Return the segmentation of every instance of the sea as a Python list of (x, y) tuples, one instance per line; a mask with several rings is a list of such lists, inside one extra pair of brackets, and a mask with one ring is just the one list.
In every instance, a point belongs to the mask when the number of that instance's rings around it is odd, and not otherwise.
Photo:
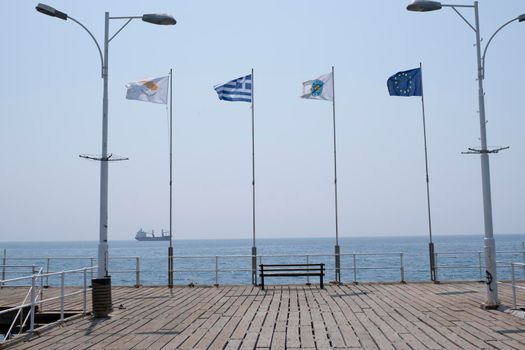
[[(398, 237), (339, 237), (341, 257), (341, 281), (345, 283), (358, 282), (414, 282), (430, 280), (428, 238), (424, 236), (402, 236)], [(210, 239), (206, 240), (174, 240), (174, 284), (179, 285), (239, 285), (252, 283), (251, 270), (251, 239)], [(28, 275), (34, 272), (48, 273), (74, 270), (97, 265), (97, 241), (69, 241), (65, 242), (0, 242), (0, 278), (5, 280)], [(168, 242), (109, 241), (109, 271), (113, 285), (166, 285), (168, 266)], [(437, 262), (437, 279), (441, 281), (484, 280), (483, 234), (477, 235), (435, 235), (433, 239)], [(257, 238), (257, 264), (280, 264), (325, 263), (327, 281), (335, 280), (334, 255), (335, 238)], [(498, 280), (512, 280), (511, 262), (523, 263), (525, 258), (524, 248), (525, 234), (495, 234), (498, 266)], [(82, 285), (84, 278), (84, 271), (64, 274), (64, 285)], [(272, 278), (265, 283), (305, 283), (310, 281), (305, 277)], [(62, 276), (57, 274), (45, 278), (42, 282), (47, 285), (60, 285)], [(515, 278), (524, 278), (525, 267), (515, 267)], [(97, 275), (91, 270), (86, 271), (86, 279), (90, 280)], [(12, 282), (18, 285), (29, 284), (30, 280)], [(318, 278), (311, 277), (313, 283), (318, 283)]]

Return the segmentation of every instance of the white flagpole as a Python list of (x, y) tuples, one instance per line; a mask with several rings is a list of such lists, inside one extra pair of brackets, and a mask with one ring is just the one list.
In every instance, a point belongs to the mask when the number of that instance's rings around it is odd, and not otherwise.
[(251, 74), (251, 82), (252, 86), (251, 91), (251, 109), (252, 143), (252, 284), (257, 286), (257, 256), (256, 241), (255, 236), (256, 228), (255, 189), (255, 166), (254, 135), (255, 137), (254, 128), (254, 70), (252, 67)]
[(334, 199), (335, 203), (335, 231), (336, 235), (335, 250), (335, 279), (337, 283), (340, 283), (340, 250), (338, 236), (338, 202), (337, 179), (337, 168), (336, 145), (336, 123), (335, 110), (336, 112), (335, 103), (335, 81), (334, 66), (332, 66), (332, 84), (333, 96), (332, 103), (333, 111), (333, 132), (334, 166), (334, 183), (335, 195)]
[(170, 69), (170, 122), (170, 149), (169, 156), (170, 168), (169, 191), (170, 193), (169, 198), (170, 202), (169, 209), (169, 222), (170, 242), (168, 250), (168, 286), (170, 289), (173, 288), (173, 256), (172, 233), (172, 172), (172, 135), (173, 131), (172, 124), (172, 109), (173, 95), (172, 91), (173, 87), (172, 82), (172, 69)]
[(424, 100), (423, 75), (422, 77), (422, 64), (420, 61), (421, 81), (421, 89), (422, 119), (423, 124), (424, 146), (425, 159), (426, 181), (427, 205), (428, 224), (429, 234), (429, 251), (430, 269), (430, 273), (431, 281), (436, 281), (435, 261), (434, 248), (432, 237), (431, 213), (430, 204), (429, 178), (427, 147), (426, 126)]

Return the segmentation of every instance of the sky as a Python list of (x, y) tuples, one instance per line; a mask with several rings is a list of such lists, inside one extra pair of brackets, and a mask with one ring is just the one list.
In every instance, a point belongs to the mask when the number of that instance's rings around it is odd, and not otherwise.
[[(132, 239), (139, 228), (159, 230), (169, 228), (169, 155), (168, 112), (164, 105), (125, 100), (125, 83), (165, 75), (173, 68), (173, 235), (174, 239), (251, 238), (251, 115), (249, 103), (219, 101), (212, 86), (255, 72), (256, 237), (331, 237), (335, 236), (334, 209), (332, 108), (331, 102), (300, 99), (303, 82), (329, 72), (335, 66), (339, 224), (339, 237), (411, 235), (428, 235), (421, 101), (419, 97), (389, 97), (385, 80), (398, 71), (423, 66), (433, 234), (483, 234), (483, 221), (480, 156), (460, 153), (479, 144), (475, 33), (450, 8), (428, 13), (407, 12), (407, 1), (273, 1), (102, 1), (78, 2), (53, 0), (47, 3), (83, 23), (101, 43), (103, 39), (105, 10), (112, 16), (134, 16), (146, 13), (170, 13), (178, 20), (176, 26), (156, 26), (134, 19), (109, 45), (109, 152), (130, 158), (126, 161), (109, 163), (109, 241)], [(3, 49), (0, 58), (4, 83), (0, 85), (0, 241), (99, 240), (100, 163), (78, 157), (79, 154), (101, 154), (102, 84), (98, 52), (89, 35), (76, 23), (46, 16), (35, 11), (36, 1), (6, 1), (0, 28)], [(525, 233), (524, 210), (525, 131), (524, 102), (525, 23), (514, 22), (501, 31), (492, 42), (487, 52), (485, 85), (488, 145), (511, 147), (490, 157), (494, 234)], [(483, 47), (500, 25), (525, 12), (523, 0), (479, 1)], [(124, 22), (112, 19), (109, 32), (115, 33)], [(461, 10), (469, 21), (474, 21), (473, 10)]]

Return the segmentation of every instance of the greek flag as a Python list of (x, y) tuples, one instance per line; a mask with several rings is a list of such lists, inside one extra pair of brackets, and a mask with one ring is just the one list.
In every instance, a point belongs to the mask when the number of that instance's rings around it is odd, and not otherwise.
[(252, 102), (252, 74), (242, 77), (236, 79), (221, 85), (214, 86), (220, 100), (233, 101)]

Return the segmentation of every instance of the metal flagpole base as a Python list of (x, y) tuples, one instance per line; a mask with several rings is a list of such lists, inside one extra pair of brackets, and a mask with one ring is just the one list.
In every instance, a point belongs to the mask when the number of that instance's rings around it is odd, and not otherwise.
[(341, 283), (340, 272), (340, 249), (339, 245), (335, 245), (335, 281), (338, 285), (339, 284)]
[(252, 284), (255, 286), (257, 286), (257, 250), (255, 246), (253, 246), (252, 249)]
[(435, 262), (434, 244), (433, 242), (429, 242), (429, 250), (430, 270), (430, 278), (432, 282), (436, 283), (438, 282), (437, 280)]
[(486, 294), (487, 300), (481, 306), (482, 309), (491, 310), (496, 309), (499, 305), (497, 280), (495, 258), (495, 242), (494, 238), (485, 238), (484, 243), (484, 247), (486, 272), (486, 286), (487, 284)]
[(168, 248), (168, 286), (171, 290), (173, 287), (173, 247), (171, 246), (169, 247)]

